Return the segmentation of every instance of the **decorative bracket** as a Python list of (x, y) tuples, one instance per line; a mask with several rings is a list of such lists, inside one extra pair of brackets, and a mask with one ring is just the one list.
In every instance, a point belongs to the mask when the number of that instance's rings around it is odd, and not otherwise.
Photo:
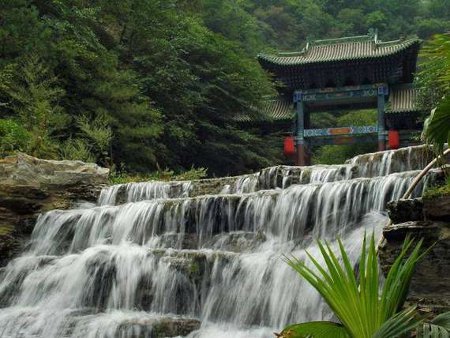
[(296, 103), (301, 102), (303, 98), (303, 95), (301, 91), (295, 91), (293, 95), (293, 102)]

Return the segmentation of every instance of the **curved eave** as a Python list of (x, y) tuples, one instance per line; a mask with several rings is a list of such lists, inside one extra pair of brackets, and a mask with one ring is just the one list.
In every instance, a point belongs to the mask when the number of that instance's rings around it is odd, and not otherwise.
[[(299, 60), (299, 58), (305, 58), (305, 54), (300, 54), (297, 56), (279, 56), (263, 54), (259, 54), (257, 57), (259, 62), (263, 68), (271, 69), (276, 68), (292, 67), (309, 65), (319, 65), (328, 63), (352, 61), (353, 60), (374, 60), (399, 54), (413, 47), (419, 48), (420, 46), (421, 40), (417, 39), (411, 39), (399, 44), (399, 47), (376, 55), (369, 55), (333, 57), (327, 59), (317, 60)], [(385, 47), (377, 47), (380, 48), (387, 48)]]
[(410, 85), (401, 85), (399, 86), (393, 86), (391, 89), (391, 93), (389, 97), (388, 106), (386, 113), (389, 114), (402, 114), (417, 113), (423, 110), (418, 105), (418, 94), (417, 89)]

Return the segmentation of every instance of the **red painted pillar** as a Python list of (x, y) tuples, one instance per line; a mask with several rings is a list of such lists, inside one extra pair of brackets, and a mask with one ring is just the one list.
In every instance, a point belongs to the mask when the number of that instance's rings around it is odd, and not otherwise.
[(388, 133), (388, 140), (390, 149), (398, 149), (400, 146), (400, 136), (398, 131), (396, 130), (389, 130)]
[(294, 136), (286, 136), (284, 140), (284, 155), (288, 157), (292, 157), (297, 154), (296, 153), (295, 144), (295, 140)]

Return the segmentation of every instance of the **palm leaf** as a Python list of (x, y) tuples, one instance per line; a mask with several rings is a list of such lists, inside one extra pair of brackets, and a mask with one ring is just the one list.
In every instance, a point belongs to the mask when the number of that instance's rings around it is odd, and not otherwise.
[(449, 311), (436, 316), (431, 322), (432, 324), (437, 325), (438, 325), (445, 328), (450, 331), (450, 311)]
[(275, 334), (279, 338), (331, 338), (329, 337), (338, 338), (350, 338), (350, 337), (345, 328), (340, 324), (331, 322), (323, 321), (318, 321), (314, 322), (311, 322), (291, 325), (285, 328), (280, 334)]
[(443, 151), (443, 147), (445, 143), (450, 143), (450, 96), (446, 96), (439, 104), (435, 110), (431, 113), (430, 117), (426, 121), (423, 135), (425, 140), (429, 143), (434, 145), (438, 153), (440, 153)]
[(446, 312), (435, 317), (432, 321), (428, 323), (424, 323), (423, 326), (418, 329), (417, 334), (417, 338), (446, 338), (450, 337), (449, 330), (450, 332), (450, 312)]
[(302, 277), (316, 289), (321, 295), (339, 320), (349, 336), (355, 338), (371, 338), (380, 330), (381, 334), (388, 332), (395, 334), (400, 334), (417, 326), (417, 322), (411, 312), (402, 312), (397, 315), (404, 303), (415, 266), (424, 254), (421, 249), (422, 241), (413, 247), (413, 241), (409, 238), (405, 240), (402, 250), (389, 271), (380, 296), (379, 269), (374, 235), (372, 234), (369, 242), (364, 238), (361, 252), (359, 280), (356, 279), (353, 267), (342, 243), (338, 239), (339, 256), (335, 254), (329, 244), (318, 241), (318, 248), (325, 263), (321, 263), (308, 252), (306, 254), (313, 266), (309, 266), (304, 262), (294, 257), (290, 258), (285, 257), (286, 262)]
[(422, 327), (417, 333), (417, 337), (420, 338), (448, 338), (449, 336), (448, 330), (447, 330), (443, 327), (429, 323), (424, 323)]
[(414, 307), (400, 312), (395, 315), (384, 322), (381, 326), (373, 336), (372, 338), (395, 338), (400, 337), (410, 332), (416, 328), (419, 324), (420, 320), (415, 318), (416, 311)]

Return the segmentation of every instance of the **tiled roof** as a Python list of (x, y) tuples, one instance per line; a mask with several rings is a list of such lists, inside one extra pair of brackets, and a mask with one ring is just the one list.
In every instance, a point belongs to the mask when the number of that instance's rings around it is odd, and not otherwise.
[(386, 56), (393, 55), (414, 45), (420, 43), (420, 40), (416, 38), (404, 39), (394, 41), (384, 42), (377, 40), (377, 35), (369, 35), (328, 40), (320, 40), (309, 43), (302, 51), (294, 53), (279, 53), (276, 55), (260, 54), (258, 57), (261, 63), (266, 63), (283, 66), (298, 65), (336, 61), (375, 58)]
[(263, 109), (264, 112), (274, 120), (286, 120), (294, 118), (294, 108), (293, 104), (291, 100), (281, 99), (276, 99), (272, 100), (269, 100), (265, 102)]
[(283, 121), (292, 120), (294, 117), (294, 108), (292, 100), (289, 100), (285, 98), (279, 98), (275, 99), (269, 99), (265, 101), (262, 110), (262, 114), (257, 118), (253, 116), (247, 115), (242, 115), (235, 118), (236, 121), (243, 122), (268, 121)]
[(417, 89), (412, 86), (405, 85), (403, 86), (392, 87), (390, 95), (387, 109), (386, 113), (392, 113), (411, 112), (421, 110), (417, 105)]
[[(280, 98), (266, 100), (262, 108), (262, 114), (257, 117), (250, 115), (242, 115), (235, 118), (235, 121), (242, 122), (253, 122), (262, 121), (266, 122), (273, 121), (289, 121), (294, 119), (294, 106), (292, 101), (284, 97)], [(389, 114), (393, 113), (412, 112), (419, 111), (420, 109), (417, 105), (417, 89), (410, 85), (403, 85), (390, 88), (391, 93), (390, 93), (386, 111)]]

